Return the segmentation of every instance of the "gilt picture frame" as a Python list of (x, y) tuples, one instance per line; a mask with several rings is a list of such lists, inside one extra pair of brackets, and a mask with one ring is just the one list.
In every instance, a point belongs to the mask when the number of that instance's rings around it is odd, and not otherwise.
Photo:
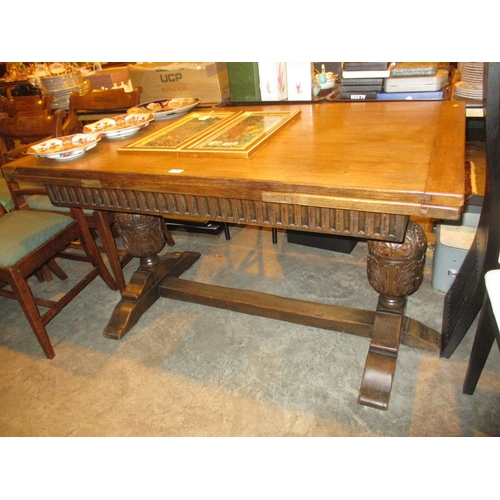
[(177, 119), (158, 130), (143, 137), (123, 147), (118, 149), (118, 152), (133, 152), (137, 151), (152, 152), (168, 152), (172, 153), (178, 151), (195, 140), (203, 137), (208, 134), (213, 132), (233, 119), (240, 112), (229, 112), (212, 111), (208, 112), (192, 112), (181, 118)]
[(272, 139), (276, 133), (300, 115), (300, 110), (268, 111), (243, 111), (237, 112), (217, 111), (191, 113), (184, 118), (128, 145), (118, 150), (120, 152), (134, 152), (138, 151), (160, 153), (177, 156), (202, 157), (220, 157), (249, 158)]

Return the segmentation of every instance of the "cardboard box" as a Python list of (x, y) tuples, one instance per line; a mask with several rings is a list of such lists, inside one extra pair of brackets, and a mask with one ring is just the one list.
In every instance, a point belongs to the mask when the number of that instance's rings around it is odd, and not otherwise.
[(288, 101), (308, 101), (312, 100), (312, 86), (314, 71), (314, 65), (310, 62), (286, 62), (288, 89)]
[(258, 62), (261, 95), (262, 101), (279, 101), (287, 99), (288, 95), (288, 89), (286, 71), (286, 62)]
[(157, 63), (142, 63), (128, 66), (131, 81), (134, 87), (142, 87), (143, 91), (141, 97), (142, 102), (174, 97), (193, 97), (200, 98), (203, 104), (212, 103), (216, 104), (229, 100), (229, 87), (226, 63), (212, 62), (178, 62), (174, 63), (164, 62)]

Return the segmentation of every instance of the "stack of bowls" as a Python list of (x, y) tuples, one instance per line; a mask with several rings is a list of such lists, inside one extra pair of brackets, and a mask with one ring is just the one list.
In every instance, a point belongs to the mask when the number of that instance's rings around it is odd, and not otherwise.
[(455, 84), (455, 96), (461, 97), (467, 99), (482, 100), (484, 96), (483, 82), (484, 70), (484, 62), (465, 62), (457, 64), (461, 76), (461, 80)]
[(50, 95), (53, 97), (52, 104), (52, 109), (69, 109), (69, 97), (72, 92), (78, 92), (81, 96), (89, 93), (92, 89), (91, 83), (83, 78), (82, 74), (78, 70), (67, 74), (40, 78), (43, 93), (46, 95)]

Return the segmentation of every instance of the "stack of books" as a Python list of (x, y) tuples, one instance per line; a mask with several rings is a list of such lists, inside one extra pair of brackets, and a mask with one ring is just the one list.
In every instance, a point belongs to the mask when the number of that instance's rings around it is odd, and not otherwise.
[(388, 62), (342, 62), (342, 72), (339, 89), (341, 100), (374, 100), (383, 87), (384, 79), (390, 77), (390, 68)]

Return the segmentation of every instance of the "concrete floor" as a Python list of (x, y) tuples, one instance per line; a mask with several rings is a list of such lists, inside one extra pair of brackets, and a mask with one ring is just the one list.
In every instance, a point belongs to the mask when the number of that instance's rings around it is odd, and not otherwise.
[[(450, 360), (440, 359), (438, 354), (401, 346), (389, 408), (386, 412), (358, 405), (357, 397), (369, 343), (369, 339), (161, 298), (120, 342), (104, 338), (102, 332), (120, 296), (97, 278), (46, 327), (57, 352), (54, 360), (46, 360), (17, 303), (0, 297), (0, 436), (436, 436), (500, 436), (500, 353), (493, 349), (474, 396), (463, 395), (461, 388), (472, 343), (475, 323)], [(270, 230), (247, 227), (231, 227), (231, 242), (219, 237), (175, 232), (176, 246), (163, 251), (199, 251), (203, 256), (183, 277), (226, 286), (246, 288), (307, 300), (374, 309), (378, 298), (366, 280), (366, 243), (358, 243), (350, 255), (289, 243), (284, 232), (278, 232), (278, 244), (273, 246)], [(407, 314), (440, 330), (444, 296), (431, 289), (432, 249), (428, 250), (423, 284), (408, 300)], [(46, 285), (32, 284), (50, 295), (57, 293), (63, 282), (55, 281)], [(63, 261), (62, 266), (76, 276), (85, 264)], [(136, 258), (124, 269), (127, 277), (138, 267)]]

